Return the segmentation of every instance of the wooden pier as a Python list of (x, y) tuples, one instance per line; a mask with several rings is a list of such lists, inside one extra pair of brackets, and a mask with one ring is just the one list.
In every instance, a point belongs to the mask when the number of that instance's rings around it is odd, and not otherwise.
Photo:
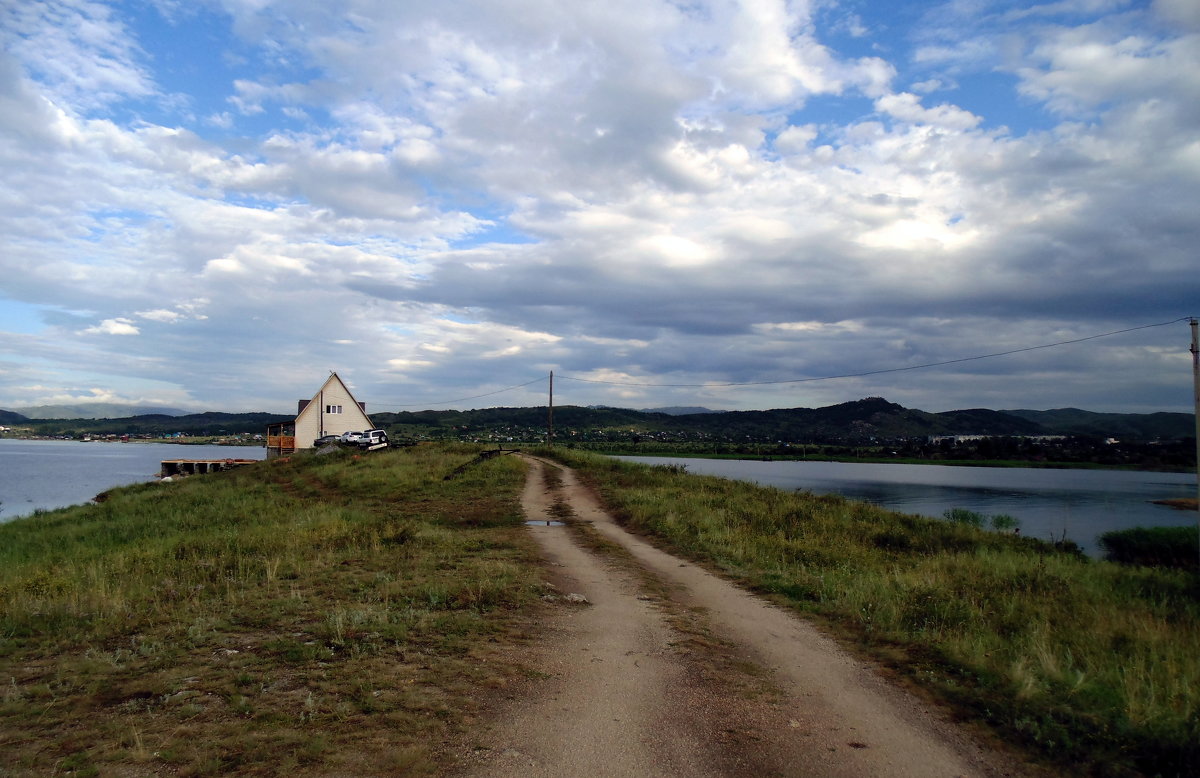
[(173, 459), (161, 461), (160, 477), (180, 476), (212, 473), (231, 469), (241, 466), (255, 463), (260, 460), (248, 459)]

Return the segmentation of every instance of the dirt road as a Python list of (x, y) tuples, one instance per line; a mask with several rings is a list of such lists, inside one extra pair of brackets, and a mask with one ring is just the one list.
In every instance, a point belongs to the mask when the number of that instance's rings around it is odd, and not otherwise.
[[(806, 623), (690, 563), (663, 552), (621, 529), (568, 469), (528, 457), (530, 468), (522, 503), (528, 519), (541, 522), (572, 514), (565, 525), (539, 524), (529, 527), (557, 573), (558, 609), (546, 639), (530, 658), (543, 675), (479, 726), (465, 752), (466, 774), (496, 776), (802, 775), (807, 776), (988, 776), (1025, 774), (1020, 765), (977, 744), (925, 704), (885, 683), (871, 668), (854, 659)], [(581, 594), (589, 604), (569, 604), (567, 594)], [(624, 551), (597, 551), (607, 540)]]

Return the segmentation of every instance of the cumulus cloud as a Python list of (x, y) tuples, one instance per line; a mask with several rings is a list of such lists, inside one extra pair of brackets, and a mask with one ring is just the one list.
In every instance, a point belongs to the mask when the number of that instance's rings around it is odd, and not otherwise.
[(82, 334), (128, 335), (138, 335), (139, 331), (132, 320), (124, 318), (116, 318), (112, 319), (105, 319), (97, 325), (82, 330)]

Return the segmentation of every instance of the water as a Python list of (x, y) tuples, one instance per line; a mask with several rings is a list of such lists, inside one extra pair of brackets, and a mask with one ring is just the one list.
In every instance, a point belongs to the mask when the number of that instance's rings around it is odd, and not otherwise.
[(0, 439), (0, 521), (28, 515), (37, 510), (48, 510), (87, 502), (100, 493), (114, 487), (153, 480), (159, 475), (161, 459), (264, 459), (265, 449), (258, 447), (191, 445), (57, 441), (33, 441)]
[(1009, 514), (1021, 521), (1021, 534), (1044, 539), (1066, 537), (1078, 543), (1091, 556), (1101, 555), (1097, 537), (1108, 531), (1138, 526), (1196, 525), (1196, 513), (1154, 504), (1150, 500), (1196, 497), (1195, 474), (1094, 470), (960, 467), (927, 465), (691, 459), (662, 457), (619, 457), (648, 464), (683, 464), (692, 473), (714, 475), (788, 489), (837, 494), (901, 512), (940, 518), (947, 509), (962, 508), (987, 515)]

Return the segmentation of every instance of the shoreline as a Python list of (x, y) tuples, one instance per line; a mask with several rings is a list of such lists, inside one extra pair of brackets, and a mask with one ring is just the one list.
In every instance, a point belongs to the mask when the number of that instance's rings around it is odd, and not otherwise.
[(1194, 511), (1198, 510), (1198, 498), (1179, 498), (1177, 499), (1167, 499), (1151, 500), (1152, 503), (1167, 506), (1177, 510), (1188, 511)]
[(12, 440), (28, 442), (106, 443), (145, 444), (157, 444), (191, 446), (202, 445), (209, 445), (244, 448), (265, 447), (264, 441), (253, 441), (243, 442), (229, 441), (219, 436), (207, 436), (200, 438), (177, 439), (171, 438), (141, 438), (125, 440), (108, 438), (90, 439), (69, 438), (50, 436), (0, 436), (0, 440)]
[(1055, 462), (1020, 460), (936, 460), (909, 458), (800, 456), (735, 454), (710, 454), (690, 452), (669, 452), (637, 453), (603, 450), (579, 449), (567, 449), (599, 454), (606, 456), (660, 457), (743, 461), (784, 462), (832, 462), (852, 464), (897, 464), (954, 467), (993, 468), (1017, 468), (1063, 470), (1105, 470), (1135, 472), (1187, 473), (1195, 472), (1195, 468), (1148, 468), (1129, 465), (1106, 465), (1101, 463), (1071, 462)]

